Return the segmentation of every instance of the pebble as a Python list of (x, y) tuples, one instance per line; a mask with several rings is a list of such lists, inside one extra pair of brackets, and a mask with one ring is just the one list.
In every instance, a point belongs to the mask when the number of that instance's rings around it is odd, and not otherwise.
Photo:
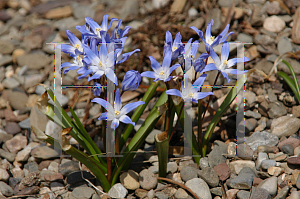
[(279, 138), (283, 136), (289, 136), (297, 132), (300, 127), (300, 119), (292, 117), (293, 116), (282, 116), (272, 121), (271, 128), (271, 130), (272, 134), (278, 136)]
[(38, 164), (35, 162), (29, 162), (24, 165), (24, 169), (27, 169), (31, 174), (31, 172), (35, 172), (38, 171)]
[(177, 171), (178, 167), (177, 163), (175, 162), (168, 162), (167, 165), (167, 173), (175, 173)]
[(258, 185), (258, 188), (262, 188), (268, 191), (271, 196), (275, 196), (277, 192), (277, 188), (278, 184), (277, 181), (278, 183), (277, 177), (273, 176), (273, 177), (268, 178), (262, 182)]
[(5, 169), (0, 168), (0, 181), (7, 181), (9, 178), (10, 177), (8, 173)]
[(5, 144), (7, 148), (11, 153), (15, 153), (15, 154), (22, 149), (26, 147), (27, 143), (27, 138), (25, 136), (19, 135), (17, 136), (16, 136), (9, 140), (5, 142)]
[(281, 102), (273, 102), (269, 104), (269, 109), (268, 114), (271, 119), (277, 118), (281, 116), (283, 116), (287, 114), (287, 111), (283, 103)]
[(282, 37), (279, 41), (277, 47), (279, 54), (281, 55), (288, 52), (292, 52), (293, 51), (293, 47), (291, 42), (290, 41), (287, 37)]
[(253, 43), (253, 37), (249, 35), (244, 33), (240, 33), (239, 35), (238, 33), (237, 40), (238, 41), (248, 43)]
[(146, 169), (142, 170), (139, 174), (139, 181), (140, 185), (143, 189), (150, 190), (156, 187), (158, 181), (157, 180), (157, 179), (152, 172)]
[(124, 187), (130, 190), (135, 190), (139, 188), (140, 187), (139, 178), (139, 174), (132, 170), (128, 170), (128, 172), (125, 172), (120, 175), (120, 181)]
[(20, 127), (17, 123), (13, 122), (7, 122), (5, 127), (5, 131), (9, 134), (13, 134), (13, 135), (18, 133), (21, 132), (21, 128)]
[(298, 7), (294, 15), (293, 20), (292, 36), (293, 42), (297, 44), (300, 44), (300, 32), (299, 34), (300, 30), (299, 32), (300, 28), (300, 8)]
[(58, 182), (52, 182), (51, 181), (50, 186), (51, 191), (57, 194), (61, 194), (65, 192), (65, 189), (63, 184)]
[(0, 41), (0, 54), (10, 54), (12, 53), (14, 49), (14, 45), (10, 42), (6, 41)]
[(0, 193), (5, 196), (9, 197), (13, 195), (14, 193), (12, 188), (4, 182), (1, 182), (0, 180)]
[(15, 159), (16, 155), (12, 153), (6, 151), (2, 149), (0, 149), (0, 157), (7, 159), (9, 162), (13, 162)]
[(170, 10), (171, 13), (180, 13), (182, 12), (184, 7), (186, 3), (186, 0), (175, 0), (172, 4)]
[(299, 118), (300, 116), (300, 105), (296, 106), (293, 106), (292, 109), (292, 113), (294, 117)]
[(136, 0), (126, 0), (122, 7), (118, 12), (119, 16), (119, 18), (125, 20), (126, 18), (130, 18), (132, 19), (136, 17), (138, 15), (139, 11), (139, 2)]
[(153, 129), (146, 138), (145, 141), (150, 144), (154, 144), (155, 143), (155, 139), (154, 138), (156, 134), (158, 134), (162, 133), (162, 131), (155, 129)]
[(250, 192), (249, 191), (241, 190), (237, 193), (237, 198), (240, 199), (248, 199), (250, 196)]
[(206, 199), (212, 199), (211, 193), (210, 192), (209, 187), (205, 181), (199, 178), (193, 178), (185, 183), (185, 187), (186, 186), (192, 190), (199, 198)]
[(268, 191), (266, 189), (262, 188), (256, 188), (254, 193), (252, 194), (251, 198), (254, 199), (262, 199), (262, 198), (266, 199), (270, 199), (272, 198)]
[(62, 164), (59, 165), (58, 172), (64, 175), (65, 176), (69, 175), (71, 172), (78, 171), (80, 170), (78, 162), (71, 161), (67, 161), (69, 162), (66, 162)]
[(202, 169), (206, 167), (209, 167), (208, 157), (202, 157), (199, 162), (199, 167)]
[(209, 14), (209, 18), (208, 16), (206, 23), (210, 22), (211, 18), (212, 19), (214, 20), (214, 24), (211, 28), (211, 33), (214, 34), (212, 35), (217, 34), (218, 30), (219, 32), (222, 24), (221, 21), (221, 17), (222, 13), (220, 9), (218, 8), (213, 8)]
[(220, 164), (216, 166), (213, 168), (216, 172), (219, 177), (219, 178), (221, 181), (225, 181), (226, 179), (230, 177), (231, 171), (227, 164), (225, 163), (221, 163), (223, 164)]
[(300, 165), (300, 157), (291, 157), (287, 159), (287, 163), (295, 165)]
[(61, 18), (68, 17), (72, 15), (72, 10), (71, 6), (63, 6), (65, 7), (60, 7), (49, 10), (45, 15), (45, 18), (50, 19), (56, 19)]
[(33, 107), (32, 107), (29, 118), (30, 118), (30, 122), (31, 126), (33, 126), (38, 129), (44, 132), (46, 128), (46, 123), (47, 125), (48, 120), (47, 116), (44, 114), (39, 110), (37, 105)]
[(198, 172), (198, 176), (204, 180), (210, 187), (217, 187), (219, 184), (219, 178), (217, 172), (212, 168), (208, 167), (203, 169), (199, 171)]
[(266, 4), (267, 5), (266, 12), (270, 15), (277, 15), (279, 14), (281, 10), (280, 3), (276, 1), (271, 2)]
[(280, 189), (280, 190), (276, 197), (274, 198), (277, 199), (285, 199), (288, 193), (290, 188), (288, 187), (290, 186), (285, 186), (284, 188)]
[(282, 149), (282, 152), (290, 156), (294, 155), (294, 149), (292, 145), (288, 144), (284, 145), (283, 144), (281, 151)]
[(263, 132), (254, 132), (250, 137), (246, 138), (245, 139), (246, 144), (251, 147), (254, 152), (259, 146), (264, 145), (272, 147), (273, 146), (277, 145), (279, 140), (277, 136), (266, 131), (261, 131)]
[(261, 164), (263, 161), (268, 159), (268, 154), (267, 153), (259, 152), (258, 155), (256, 163), (256, 169), (259, 170), (261, 166)]
[(12, 108), (16, 110), (20, 110), (26, 107), (26, 104), (28, 100), (28, 96), (26, 94), (22, 92), (14, 91), (15, 92), (10, 92), (8, 96), (8, 99)]
[(25, 64), (28, 68), (29, 69), (36, 69), (38, 70), (43, 68), (49, 64), (52, 60), (53, 59), (44, 54), (40, 53), (35, 53), (33, 54), (27, 54), (21, 55), (17, 57), (17, 62), (19, 66), (24, 66)]
[(55, 150), (47, 146), (40, 146), (35, 148), (31, 151), (31, 155), (36, 158), (45, 159), (50, 159), (56, 157), (60, 156), (59, 155), (59, 153)]
[(213, 167), (220, 164), (225, 162), (226, 160), (226, 158), (221, 154), (226, 154), (227, 152), (227, 144), (224, 143), (220, 141), (215, 141), (213, 144), (214, 147), (213, 150), (209, 153), (208, 158), (209, 163), (210, 167)]
[(274, 160), (263, 160), (261, 163), (261, 168), (266, 169), (268, 169), (270, 167), (276, 166), (276, 161)]
[(195, 7), (191, 7), (188, 11), (188, 16), (191, 17), (196, 17), (198, 14), (198, 12), (196, 8)]
[(38, 146), (39, 144), (40, 143), (32, 142), (30, 143), (22, 150), (18, 152), (15, 158), (15, 161), (18, 162), (22, 162), (27, 161), (30, 155), (31, 151), (33, 148)]
[(238, 0), (218, 0), (218, 5), (221, 7), (230, 7), (234, 2), (236, 6), (240, 3), (239, 2)]
[(285, 26), (285, 22), (280, 18), (276, 16), (272, 16), (267, 18), (266, 18), (263, 24), (263, 28), (264, 28), (269, 31), (272, 32), (277, 33), (283, 30)]
[(226, 183), (229, 187), (236, 189), (244, 189), (249, 190), (251, 188), (253, 180), (253, 175), (247, 174), (241, 174), (236, 177), (232, 179), (227, 180)]
[(189, 22), (188, 27), (190, 27), (194, 26), (198, 29), (201, 29), (203, 26), (205, 22), (206, 21), (202, 18), (198, 18), (196, 19), (190, 23)]
[(276, 177), (282, 174), (284, 171), (282, 168), (273, 166), (271, 168), (270, 166), (267, 170), (268, 174), (273, 175), (271, 176), (276, 176)]
[(240, 171), (245, 167), (249, 167), (253, 169), (255, 169), (255, 163), (253, 161), (247, 160), (237, 160), (229, 163), (229, 167), (233, 173), (234, 172), (235, 174), (239, 174)]
[[(90, 187), (76, 187), (72, 192), (72, 194), (71, 195), (76, 198), (84, 198), (82, 199), (88, 198), (86, 199), (93, 197), (91, 196), (95, 193), (94, 189), (93, 189)], [(126, 196), (125, 194), (124, 198)], [(122, 198), (124, 197), (119, 197)]]
[(198, 174), (197, 174), (199, 170), (193, 167), (187, 166), (185, 167), (183, 167), (180, 172), (180, 175), (183, 181), (186, 182), (189, 180), (194, 179), (192, 178), (197, 178), (198, 176)]
[(294, 151), (294, 155), (297, 155), (297, 157), (300, 153), (300, 146), (299, 146), (295, 148)]
[(252, 117), (256, 119), (260, 119), (261, 118), (261, 114), (257, 112), (254, 112), (250, 110), (248, 110), (245, 112), (245, 116), (250, 117)]
[(176, 199), (181, 199), (188, 198), (189, 195), (188, 194), (184, 189), (180, 188), (176, 191), (176, 192), (174, 196)]
[(237, 147), (237, 156), (243, 159), (248, 159), (252, 160), (253, 156), (253, 150), (246, 144), (238, 144)]

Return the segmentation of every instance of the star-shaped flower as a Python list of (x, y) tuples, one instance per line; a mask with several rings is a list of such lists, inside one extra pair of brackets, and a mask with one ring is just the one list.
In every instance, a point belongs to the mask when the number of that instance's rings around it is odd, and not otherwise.
[(173, 76), (170, 76), (173, 71), (174, 70), (181, 65), (177, 64), (176, 64), (171, 67), (170, 68), (172, 52), (171, 50), (168, 50), (165, 55), (163, 61), (162, 66), (151, 56), (149, 56), (149, 58), (151, 62), (151, 66), (154, 71), (155, 72), (149, 71), (144, 72), (140, 75), (143, 76), (151, 78), (155, 78), (154, 82), (155, 81), (161, 80), (165, 82), (169, 81), (172, 77)]
[(191, 84), (191, 82), (187, 74), (184, 74), (184, 79), (181, 84), (181, 93), (179, 90), (175, 89), (170, 89), (166, 91), (166, 94), (171, 95), (175, 95), (182, 98), (185, 101), (183, 102), (188, 102), (192, 101), (196, 103), (198, 103), (198, 100), (206, 97), (209, 95), (214, 95), (213, 92), (198, 92), (203, 84), (205, 79), (207, 75), (205, 74), (201, 75), (194, 83), (195, 84)]
[(101, 116), (97, 119), (99, 120), (103, 120), (112, 121), (111, 126), (111, 128), (115, 130), (119, 125), (120, 121), (127, 124), (132, 124), (134, 127), (135, 123), (126, 115), (128, 113), (139, 106), (145, 103), (146, 102), (140, 101), (127, 104), (122, 108), (122, 106), (120, 94), (120, 90), (118, 89), (117, 89), (114, 103), (114, 107), (108, 102), (100, 98), (95, 98), (91, 101), (99, 104), (107, 110), (107, 112), (101, 114)]

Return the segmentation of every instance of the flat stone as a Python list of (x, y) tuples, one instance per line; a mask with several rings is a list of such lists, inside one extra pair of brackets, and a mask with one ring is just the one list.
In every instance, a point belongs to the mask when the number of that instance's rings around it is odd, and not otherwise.
[(251, 188), (253, 180), (253, 176), (251, 175), (246, 174), (242, 174), (232, 179), (227, 180), (226, 184), (230, 187), (236, 189), (242, 189), (249, 190)]
[(293, 51), (293, 47), (291, 42), (290, 41), (287, 37), (282, 37), (279, 41), (277, 47), (279, 54), (281, 55), (288, 52), (292, 52)]
[(285, 26), (285, 22), (280, 18), (276, 16), (273, 16), (266, 18), (263, 24), (263, 27), (267, 30), (271, 32), (273, 32), (277, 33), (281, 31), (282, 31)]
[(189, 166), (185, 166), (187, 167), (183, 167), (180, 172), (180, 175), (183, 181), (185, 181), (185, 182), (194, 178), (197, 178), (198, 176), (198, 174), (196, 174), (200, 171), (199, 170)]
[(0, 55), (0, 66), (4, 66), (9, 64), (12, 63), (13, 59), (12, 60), (12, 56), (8, 55)]
[(152, 172), (146, 169), (142, 170), (139, 174), (139, 180), (140, 186), (144, 189), (149, 190), (155, 188), (157, 184), (157, 179)]
[(32, 149), (35, 147), (39, 146), (39, 143), (33, 142), (30, 143), (22, 150), (17, 153), (15, 160), (17, 162), (22, 162), (27, 161), (30, 155)]
[(7, 159), (9, 162), (13, 162), (15, 159), (16, 155), (12, 153), (6, 151), (2, 149), (0, 149), (0, 157)]
[(10, 176), (6, 170), (1, 168), (0, 169), (0, 181), (7, 181), (8, 180)]
[(266, 131), (261, 131), (263, 132), (257, 132), (253, 133), (250, 137), (246, 138), (245, 142), (246, 142), (247, 145), (251, 147), (254, 152), (256, 150), (258, 146), (264, 145), (272, 147), (278, 144), (278, 140), (279, 140), (277, 136), (270, 133)]
[(14, 45), (10, 42), (6, 41), (0, 41), (0, 50), (1, 48), (0, 53), (3, 54), (10, 54), (12, 53), (14, 49)]
[(115, 184), (110, 190), (109, 189), (108, 195), (113, 198), (125, 198), (125, 197), (128, 193), (127, 189), (120, 183)]
[(87, 199), (91, 198), (91, 196), (95, 193), (94, 189), (93, 189), (90, 187), (77, 187), (73, 190), (71, 195), (76, 198), (80, 198)]
[(217, 172), (212, 168), (208, 167), (203, 169), (199, 171), (198, 172), (198, 176), (204, 180), (210, 187), (217, 187), (219, 184), (219, 178)]
[(209, 163), (210, 167), (213, 167), (220, 164), (225, 162), (226, 160), (226, 158), (221, 154), (226, 154), (227, 152), (227, 144), (224, 143), (220, 141), (216, 141), (213, 143), (214, 147), (213, 150), (209, 153), (208, 158)]
[(48, 55), (37, 53), (33, 53), (35, 54), (29, 54), (21, 55), (17, 57), (17, 62), (19, 66), (22, 66), (27, 65), (28, 69), (36, 69), (38, 70), (43, 68), (49, 64), (52, 60), (53, 59), (47, 56)]
[(9, 197), (13, 195), (14, 193), (12, 188), (4, 182), (1, 182), (0, 180), (0, 193), (5, 196)]
[(286, 137), (291, 135), (297, 132), (300, 127), (300, 119), (289, 116), (282, 116), (272, 121), (271, 128), (271, 133), (279, 137), (286, 136)]
[(291, 157), (287, 159), (287, 161), (289, 164), (296, 165), (300, 165), (300, 157)]
[(209, 187), (205, 181), (199, 178), (195, 178), (186, 182), (185, 185), (186, 186), (192, 190), (199, 198), (206, 199), (212, 199), (211, 193), (210, 192)]
[(59, 173), (63, 174), (65, 176), (69, 175), (71, 172), (78, 171), (80, 170), (78, 162), (70, 161), (67, 162), (59, 165)]
[(21, 128), (20, 127), (17, 123), (13, 122), (7, 122), (5, 127), (5, 131), (9, 134), (13, 134), (13, 135), (18, 133), (21, 132)]
[(299, 118), (300, 116), (300, 105), (296, 106), (293, 106), (292, 109), (292, 113), (294, 117)]
[(15, 92), (10, 92), (8, 96), (8, 99), (12, 108), (16, 110), (20, 110), (26, 107), (26, 104), (28, 100), (28, 96), (26, 94), (22, 92), (14, 91)]
[(18, 135), (7, 141), (6, 142), (5, 144), (8, 150), (12, 153), (16, 153), (22, 149), (26, 147), (27, 143), (27, 138), (25, 136), (19, 135)]
[(262, 198), (266, 199), (270, 199), (272, 198), (268, 191), (266, 189), (260, 188), (256, 188), (254, 193), (252, 194), (251, 198), (254, 199), (262, 199)]
[(267, 171), (270, 175), (274, 176), (278, 177), (277, 176), (281, 175), (284, 171), (282, 168), (273, 166), (274, 167), (269, 167)]
[(282, 149), (282, 152), (290, 156), (294, 155), (294, 149), (292, 145), (288, 144), (284, 145), (283, 144), (281, 151)]
[(258, 185), (258, 188), (262, 188), (268, 191), (271, 196), (275, 196), (277, 192), (277, 177), (273, 176), (273, 177), (267, 179), (262, 182)]
[(230, 169), (226, 163), (221, 163), (223, 164), (220, 164), (214, 167), (214, 169), (219, 177), (219, 178), (221, 181), (225, 181), (226, 179), (230, 177), (231, 172)]
[(56, 157), (60, 156), (59, 155), (59, 153), (53, 149), (47, 146), (40, 146), (35, 148), (31, 151), (31, 155), (36, 158), (45, 159), (50, 159)]
[(283, 103), (281, 102), (273, 102), (269, 104), (269, 109), (268, 114), (271, 119), (277, 118), (281, 116), (283, 116), (287, 114), (287, 111)]
[(45, 18), (50, 19), (56, 19), (61, 18), (68, 17), (72, 15), (72, 10), (71, 6), (63, 6), (65, 7), (60, 7), (49, 10), (45, 15)]
[(180, 188), (176, 191), (176, 192), (174, 196), (176, 199), (179, 199), (188, 198), (189, 195), (188, 194), (184, 189)]
[(38, 170), (38, 164), (35, 162), (29, 162), (24, 165), (24, 169), (27, 169), (30, 173), (33, 172), (37, 172)]
[(266, 169), (268, 169), (270, 167), (276, 166), (276, 161), (274, 160), (263, 160), (261, 163), (261, 168)]
[(230, 171), (236, 174), (240, 174), (238, 173), (245, 167), (249, 167), (253, 169), (255, 169), (255, 163), (253, 161), (247, 160), (235, 160), (237, 161), (230, 162), (229, 167), (232, 170)]

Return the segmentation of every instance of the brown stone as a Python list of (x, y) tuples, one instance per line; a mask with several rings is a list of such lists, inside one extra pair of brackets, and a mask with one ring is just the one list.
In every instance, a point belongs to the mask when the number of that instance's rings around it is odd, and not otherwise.
[(300, 145), (300, 141), (299, 139), (290, 137), (291, 138), (289, 138), (285, 140), (284, 140), (278, 144), (278, 147), (281, 151), (281, 149), (284, 145), (288, 144), (292, 146), (294, 147), (292, 148), (295, 148)]
[(293, 18), (294, 18), (293, 22), (292, 35), (292, 39), (294, 43), (299, 44), (300, 44), (300, 7), (298, 7), (295, 14)]
[(300, 118), (300, 105), (296, 106), (293, 106), (292, 109), (292, 113), (294, 117), (299, 118)]
[(46, 175), (44, 176), (45, 180), (46, 181), (50, 181), (50, 182), (63, 180), (63, 175), (60, 173), (56, 173), (51, 175)]
[(220, 164), (214, 167), (214, 169), (218, 175), (220, 180), (224, 181), (228, 178), (230, 177), (231, 171), (227, 164), (225, 163), (221, 163), (223, 164)]
[(291, 157), (287, 159), (287, 161), (289, 164), (298, 165), (300, 164), (300, 157)]
[(259, 185), (263, 180), (260, 178), (253, 177), (253, 186), (255, 186), (255, 187)]
[(37, 186), (31, 186), (33, 187), (28, 187), (23, 189), (16, 194), (18, 195), (30, 195), (39, 193), (39, 187)]
[(43, 161), (39, 164), (38, 168), (41, 172), (44, 168), (48, 168), (48, 167), (52, 161), (50, 160), (47, 160)]
[(245, 53), (245, 57), (251, 58), (249, 59), (252, 60), (258, 57), (260, 57), (260, 53), (257, 51), (257, 47), (256, 45), (252, 45)]
[(65, 7), (60, 7), (49, 10), (45, 15), (45, 18), (50, 19), (56, 19), (61, 18), (68, 17), (72, 15), (72, 10), (71, 6), (63, 6)]

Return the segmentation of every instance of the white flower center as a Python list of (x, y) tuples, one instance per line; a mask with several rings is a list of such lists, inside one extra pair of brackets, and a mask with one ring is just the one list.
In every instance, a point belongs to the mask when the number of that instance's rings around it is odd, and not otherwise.
[(228, 60), (226, 60), (220, 65), (220, 69), (223, 70), (227, 68)]
[(214, 41), (215, 37), (213, 36), (212, 36), (208, 38), (208, 42), (207, 42), (210, 46)]

